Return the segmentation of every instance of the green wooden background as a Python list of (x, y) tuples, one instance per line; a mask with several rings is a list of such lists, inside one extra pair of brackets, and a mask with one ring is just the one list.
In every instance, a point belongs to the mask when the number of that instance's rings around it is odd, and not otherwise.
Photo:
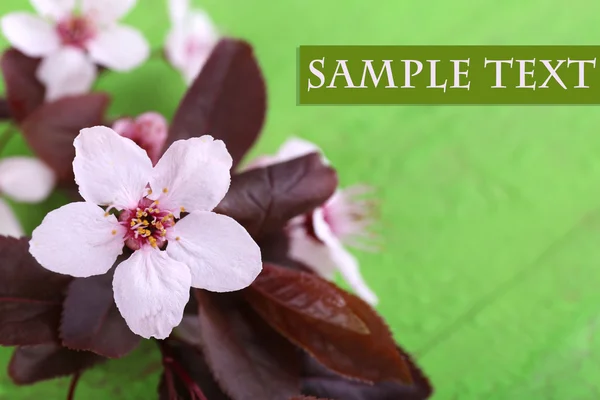
[[(305, 44), (598, 44), (600, 40), (600, 2), (589, 0), (426, 1), (288, 0), (206, 0), (203, 4), (226, 33), (252, 41), (268, 81), (270, 107), (265, 133), (253, 154), (274, 151), (291, 133), (319, 143), (339, 170), (343, 184), (366, 182), (376, 187), (381, 207), (379, 230), (384, 250), (377, 254), (359, 254), (366, 279), (382, 298), (378, 309), (387, 318), (398, 340), (416, 356), (437, 387), (436, 400), (600, 400), (600, 340), (596, 334), (600, 318), (600, 115), (597, 107), (457, 107), (296, 107), (296, 46)], [(184, 88), (177, 74), (157, 58), (131, 74), (103, 76), (98, 86), (115, 93), (112, 115), (158, 110), (171, 117)], [(158, 357), (149, 345), (125, 359), (114, 361), (85, 374), (78, 391), (79, 399), (153, 399), (158, 379)], [(144, 0), (126, 20), (143, 30), (158, 49), (168, 28), (164, 0)], [(0, 398), (14, 400), (39, 398), (60, 399), (65, 397), (67, 381), (62, 380), (19, 389), (0, 376)], [(62, 201), (57, 195), (41, 208), (16, 206), (29, 231), (39, 223), (44, 213)], [(0, 13), (29, 7), (25, 0), (1, 0)], [(25, 153), (23, 142), (16, 137), (4, 154)], [(8, 362), (10, 349), (0, 349), (0, 364)]]

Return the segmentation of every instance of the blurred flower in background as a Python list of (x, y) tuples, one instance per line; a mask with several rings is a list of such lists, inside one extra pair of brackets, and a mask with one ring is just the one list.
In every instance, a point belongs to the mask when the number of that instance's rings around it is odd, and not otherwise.
[(128, 71), (142, 64), (148, 57), (150, 52), (148, 43), (138, 30), (116, 23), (136, 4), (136, 0), (30, 0), (39, 15), (23, 12), (10, 13), (2, 18), (1, 27), (4, 34), (13, 47), (30, 57), (42, 59), (37, 71), (37, 78), (46, 86), (46, 100), (51, 101), (64, 96), (79, 94), (89, 91), (97, 76), (96, 64), (118, 71)]
[(132, 140), (139, 146), (146, 151), (154, 165), (158, 162), (168, 135), (168, 124), (166, 120), (161, 114), (153, 112), (149, 112), (140, 115), (136, 118), (123, 118), (118, 120), (113, 124), (112, 129), (122, 136)]
[[(360, 272), (358, 261), (344, 246), (347, 245), (366, 250), (371, 250), (365, 241), (373, 238), (368, 229), (372, 222), (373, 202), (360, 197), (371, 190), (366, 186), (357, 185), (337, 190), (324, 205), (305, 215), (298, 216), (290, 221), (287, 228), (290, 239), (290, 257), (308, 266), (327, 279), (333, 279), (337, 270), (357, 294), (364, 300), (373, 305), (377, 304), (378, 298), (365, 282)], [(321, 149), (313, 143), (297, 138), (291, 138), (282, 145), (276, 155), (272, 156), (267, 155), (258, 157), (248, 165), (248, 169), (264, 167), (275, 163), (287, 161), (314, 152), (321, 154), (325, 163), (330, 163), (322, 154)]]
[(219, 40), (219, 35), (209, 16), (204, 11), (198, 10), (190, 10), (189, 0), (169, 0), (169, 10), (172, 27), (166, 38), (165, 49), (166, 56), (168, 60), (183, 76), (187, 84), (190, 84), (200, 72), (208, 59), (213, 48)]
[[(56, 181), (53, 171), (42, 162), (34, 158), (28, 157), (11, 157), (0, 160), (0, 195), (8, 197), (18, 202), (33, 203), (37, 203), (44, 200), (49, 196), (53, 189)], [(7, 203), (0, 197), (0, 235), (19, 237), (25, 234), (18, 220)]]

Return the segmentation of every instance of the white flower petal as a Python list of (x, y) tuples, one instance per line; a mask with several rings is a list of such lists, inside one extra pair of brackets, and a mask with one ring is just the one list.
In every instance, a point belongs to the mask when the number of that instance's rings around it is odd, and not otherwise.
[(31, 157), (11, 157), (0, 160), (0, 192), (8, 196), (17, 201), (35, 203), (45, 200), (49, 195), (54, 187), (56, 180), (54, 172), (45, 164), (39, 160)]
[(227, 193), (230, 183), (230, 170), (232, 166), (232, 159), (224, 144), (221, 140), (215, 140), (210, 136), (206, 135), (202, 137), (176, 141), (170, 146), (156, 165), (150, 183), (153, 192), (148, 198), (160, 201), (160, 208), (172, 211), (178, 218), (182, 206), (187, 212), (200, 211), (209, 211), (215, 208)]
[[(313, 227), (315, 235), (321, 242), (320, 243), (312, 237), (301, 238), (301, 240), (312, 240), (315, 248), (321, 245), (321, 249), (318, 250), (306, 251), (310, 249), (298, 247), (303, 245), (303, 243), (293, 243), (295, 238), (291, 235), (290, 253), (293, 258), (304, 263), (319, 273), (330, 271), (331, 267), (335, 265), (343, 277), (359, 297), (373, 305), (377, 304), (378, 300), (376, 295), (366, 284), (360, 272), (358, 262), (355, 257), (346, 250), (340, 241), (331, 230), (324, 216), (322, 208), (318, 208), (313, 211), (312, 217)], [(323, 274), (323, 277), (330, 278), (330, 276)]]
[(123, 237), (126, 232), (126, 228), (119, 224), (115, 215), (105, 215), (105, 211), (92, 203), (78, 202), (66, 205), (49, 213), (42, 222), (33, 232), (30, 244), (30, 252), (40, 265), (51, 271), (76, 277), (87, 277), (107, 273), (123, 250)]
[(177, 25), (182, 23), (184, 21), (185, 17), (188, 12), (189, 8), (189, 0), (168, 0), (168, 6), (170, 18), (173, 25)]
[(47, 21), (37, 16), (27, 13), (17, 12), (3, 16), (0, 22), (3, 32), (11, 45), (28, 56), (33, 57), (39, 57), (48, 55), (57, 50), (60, 46), (60, 40), (54, 26)]
[(347, 251), (339, 241), (338, 243), (328, 245), (330, 256), (333, 262), (337, 265), (340, 272), (345, 281), (347, 282), (356, 294), (369, 304), (376, 305), (378, 301), (376, 294), (369, 288), (361, 274), (357, 259)]
[(69, 14), (73, 11), (76, 5), (76, 0), (30, 0), (30, 2), (34, 8), (35, 8), (39, 15), (52, 18), (54, 20), (59, 20), (63, 18)]
[(24, 235), (23, 230), (16, 216), (9, 205), (4, 200), (0, 199), (0, 235), (9, 236), (13, 237), (18, 238)]
[(115, 206), (119, 209), (130, 208), (135, 208), (145, 193), (148, 179), (152, 172), (152, 164), (146, 152), (131, 140), (120, 136), (110, 128), (102, 126), (83, 129), (74, 141), (76, 155), (73, 164), (75, 179), (79, 187), (79, 192), (86, 201), (101, 205)]
[(313, 270), (326, 279), (333, 280), (336, 272), (338, 268), (330, 256), (329, 249), (322, 243), (309, 236), (302, 229), (295, 232), (290, 233), (289, 248), (289, 256), (293, 259), (302, 263)]
[(190, 268), (192, 275), (192, 286), (216, 292), (226, 292), (239, 290), (251, 285), (262, 269), (261, 253), (258, 246), (243, 227), (230, 217), (210, 212), (193, 212), (182, 219), (173, 227), (173, 236), (170, 240), (166, 251), (171, 257), (186, 264)]
[[(282, 162), (286, 161), (306, 155), (312, 153), (316, 152), (322, 154), (321, 150), (318, 146), (313, 143), (300, 138), (292, 137), (285, 142), (280, 148), (277, 154), (277, 158), (278, 162)], [(322, 155), (323, 161), (326, 164), (330, 164), (329, 163)]]
[(85, 53), (72, 47), (64, 47), (43, 59), (36, 73), (37, 77), (46, 87), (46, 101), (53, 101), (62, 97), (81, 94), (88, 92), (91, 88), (96, 78), (96, 67), (87, 56)]
[(126, 15), (136, 4), (137, 0), (81, 0), (81, 7), (83, 14), (92, 19), (96, 23), (102, 25), (114, 23)]
[(145, 338), (154, 337), (158, 339), (163, 339), (169, 336), (173, 328), (181, 322), (185, 306), (189, 299), (191, 277), (189, 268), (184, 264), (169, 258), (165, 252), (148, 247), (137, 251), (127, 260), (123, 262), (117, 267), (113, 280), (113, 286), (115, 301), (121, 314), (133, 332)]
[(137, 30), (128, 26), (114, 25), (100, 32), (88, 45), (88, 49), (91, 58), (99, 64), (116, 71), (126, 72), (137, 67), (147, 60), (150, 54), (149, 44), (141, 33)]

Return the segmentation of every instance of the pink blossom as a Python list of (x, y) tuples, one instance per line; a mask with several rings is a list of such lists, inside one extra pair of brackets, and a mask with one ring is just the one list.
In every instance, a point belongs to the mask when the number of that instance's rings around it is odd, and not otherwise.
[(208, 59), (214, 47), (218, 41), (219, 35), (210, 18), (206, 13), (200, 10), (190, 10), (189, 0), (169, 0), (169, 10), (172, 26), (167, 36), (165, 46), (165, 50), (167, 58), (174, 67), (181, 72), (187, 84), (191, 83), (201, 71), (204, 65)]
[[(369, 190), (363, 186), (354, 186), (344, 189), (338, 189), (326, 203), (306, 215), (302, 215), (290, 221), (287, 228), (290, 239), (290, 256), (311, 268), (325, 278), (333, 279), (336, 271), (340, 273), (358, 295), (366, 301), (372, 304), (377, 304), (378, 298), (365, 282), (360, 272), (358, 260), (344, 247), (348, 245), (364, 249), (363, 240), (371, 237), (368, 229), (372, 221), (370, 216), (373, 208), (371, 202), (360, 197)], [(314, 152), (321, 154), (323, 160), (326, 164), (330, 163), (322, 154), (321, 150), (313, 143), (297, 138), (291, 138), (283, 144), (275, 156), (261, 156), (248, 165), (247, 169), (264, 167), (274, 163), (287, 161)]]
[(154, 164), (157, 163), (168, 135), (168, 125), (166, 119), (160, 114), (152, 112), (148, 112), (140, 115), (136, 118), (123, 118), (118, 120), (114, 123), (112, 128), (122, 136), (131, 139), (148, 153), (148, 155)]
[(135, 4), (137, 0), (30, 0), (39, 16), (24, 12), (14, 12), (3, 17), (0, 23), (4, 34), (12, 46), (31, 57), (41, 57), (42, 61), (37, 71), (37, 78), (46, 86), (46, 100), (51, 101), (64, 96), (79, 94), (89, 91), (95, 80), (97, 71), (95, 63), (117, 71), (128, 71), (138, 66), (149, 57), (149, 45), (140, 32), (128, 26), (117, 24), (118, 20), (126, 14)]
[(244, 228), (231, 218), (211, 212), (224, 197), (229, 188), (232, 159), (223, 142), (207, 136), (174, 142), (154, 167), (146, 152), (131, 140), (123, 137), (107, 127), (84, 128), (75, 140), (76, 157), (73, 163), (76, 182), (84, 202), (71, 203), (48, 214), (32, 236), (30, 252), (42, 266), (52, 271), (77, 277), (87, 277), (107, 273), (126, 246), (135, 252), (117, 266), (113, 280), (114, 297), (119, 310), (133, 332), (144, 337), (166, 338), (181, 321), (184, 308), (189, 299), (190, 286), (217, 292), (237, 291), (250, 285), (262, 269), (260, 249)]

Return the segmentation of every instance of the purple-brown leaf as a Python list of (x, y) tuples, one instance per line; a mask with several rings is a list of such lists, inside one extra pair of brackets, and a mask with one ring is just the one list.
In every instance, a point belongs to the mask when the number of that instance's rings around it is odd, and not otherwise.
[(22, 121), (44, 102), (45, 88), (36, 78), (36, 73), (39, 63), (39, 59), (34, 59), (26, 56), (14, 48), (10, 48), (4, 52), (0, 60), (0, 66), (5, 84), (7, 101), (13, 118), (18, 122)]
[(75, 156), (75, 151), (73, 144), (75, 137), (79, 134), (81, 129), (102, 125), (105, 112), (108, 106), (110, 99), (108, 95), (103, 93), (94, 93), (77, 96), (62, 98), (51, 103), (47, 103), (39, 107), (23, 121), (22, 128), (25, 139), (36, 155), (55, 171), (60, 181), (67, 183), (73, 183), (73, 170), (72, 163)]
[[(339, 374), (355, 379), (371, 383), (389, 380), (410, 383), (412, 378), (407, 363), (397, 352), (395, 343), (386, 324), (369, 305), (357, 297), (346, 292), (316, 275), (267, 264), (264, 264), (262, 272), (245, 293), (246, 297), (250, 304), (264, 320), (284, 336), (328, 367)], [(357, 324), (356, 319), (360, 320), (363, 324)]]
[(77, 351), (70, 350), (55, 344), (43, 344), (45, 345), (25, 346), (16, 348), (12, 356), (8, 369), (9, 375), (13, 382), (18, 385), (22, 385), (31, 384), (40, 381), (70, 375), (79, 372), (105, 360), (105, 359), (91, 352)]
[(64, 346), (76, 350), (88, 350), (109, 358), (117, 358), (122, 357), (136, 348), (142, 338), (132, 332), (119, 312), (114, 301), (112, 285), (112, 279), (113, 273), (108, 273), (103, 275), (77, 279), (73, 280), (69, 286), (64, 304), (64, 308), (61, 322), (60, 335)]
[(58, 341), (58, 331), (65, 289), (72, 278), (68, 276), (53, 273), (41, 267), (29, 253), (28, 238), (17, 239), (0, 236), (0, 302), (0, 345), (27, 345), (49, 343)]
[(260, 68), (254, 56), (252, 46), (244, 41), (228, 38), (224, 38), (217, 44), (199, 76), (195, 80), (182, 100), (172, 122), (167, 146), (177, 140), (201, 136), (207, 134), (224, 141), (234, 161), (234, 166), (240, 161), (258, 137), (264, 123), (266, 111), (266, 87)]
[(315, 153), (263, 168), (253, 169), (232, 177), (231, 186), (227, 194), (214, 211), (233, 218), (246, 228), (249, 233), (256, 239), (282, 228), (291, 218), (305, 213), (321, 205), (335, 192), (337, 185), (337, 174), (331, 167), (324, 165), (320, 155)]
[(9, 104), (7, 99), (3, 98), (0, 98), (0, 120), (4, 120), (11, 119), (12, 115)]
[(300, 393), (298, 355), (296, 349), (287, 341), (259, 319), (236, 294), (215, 294), (197, 290), (196, 295), (199, 306), (199, 335), (203, 353), (215, 379), (223, 391), (234, 400), (279, 399), (285, 399)]
[(413, 360), (402, 349), (398, 349), (399, 354), (403, 357), (409, 366), (414, 382), (410, 384), (402, 384), (395, 382), (384, 382), (371, 385), (347, 379), (330, 371), (311, 357), (306, 354), (304, 363), (303, 378), (303, 393), (320, 397), (327, 397), (335, 399), (354, 400), (424, 400), (433, 395), (433, 389), (429, 381)]

